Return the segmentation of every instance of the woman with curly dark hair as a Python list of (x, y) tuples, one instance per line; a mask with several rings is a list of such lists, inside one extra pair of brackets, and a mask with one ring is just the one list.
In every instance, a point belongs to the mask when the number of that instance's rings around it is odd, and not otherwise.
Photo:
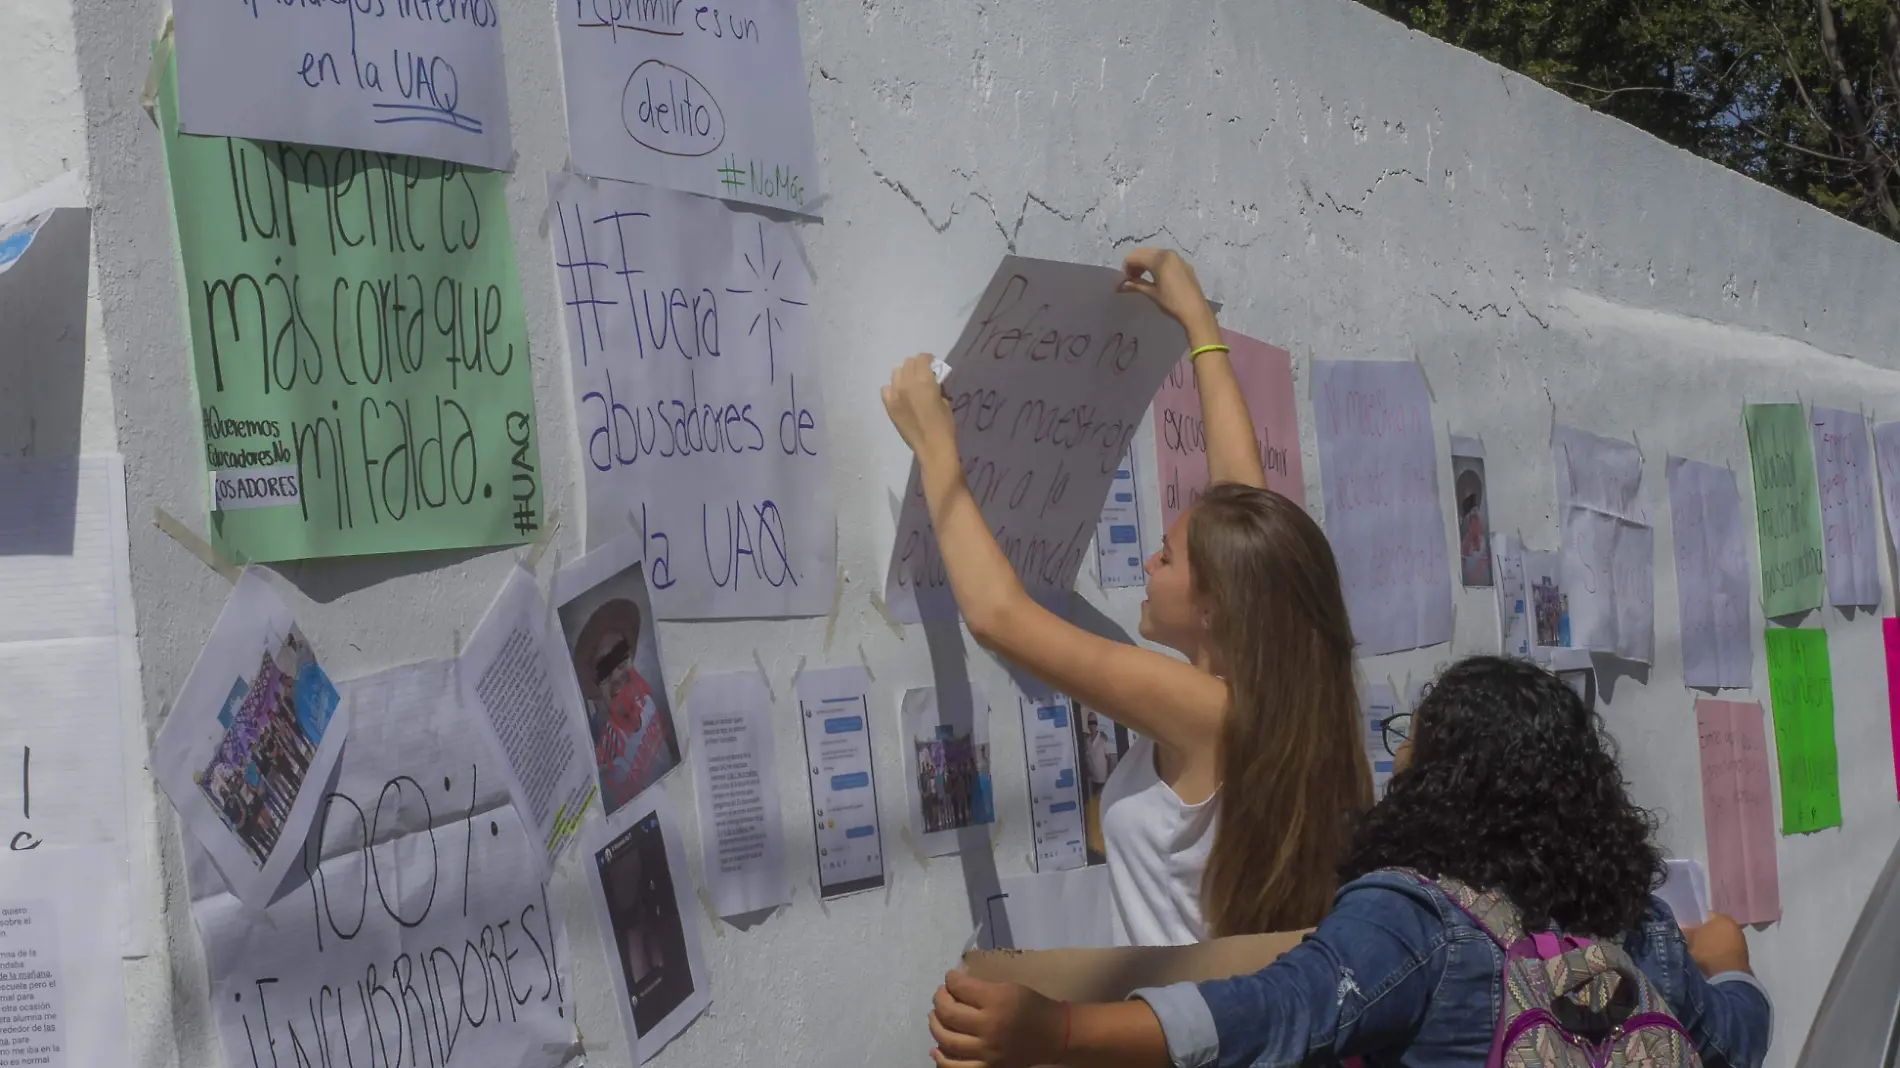
[(1602, 723), (1561, 680), (1529, 663), (1485, 656), (1451, 666), (1421, 702), (1384, 800), (1363, 818), (1342, 867), (1333, 910), (1305, 940), (1258, 974), (1140, 991), (1128, 1003), (1069, 1006), (1015, 985), (981, 982), (953, 972), (937, 995), (930, 1024), (944, 1068), (1006, 1068), (1044, 1064), (1088, 1066), (1288, 1066), (1358, 1058), (1368, 1065), (1461, 1068), (1500, 1064), (1521, 1031), (1506, 1032), (1499, 1010), (1523, 1012), (1523, 973), (1508, 968), (1554, 963), (1619, 973), (1588, 1018), (1557, 1013), (1547, 1026), (1598, 1043), (1589, 1062), (1607, 1063), (1607, 1046), (1648, 1027), (1674, 1055), (1640, 1063), (1691, 1063), (1691, 1048), (1706, 1068), (1757, 1068), (1765, 1054), (1770, 1034), (1770, 1003), (1750, 972), (1742, 930), (1724, 916), (1685, 934), (1652, 890), (1662, 880), (1651, 815), (1632, 804)]

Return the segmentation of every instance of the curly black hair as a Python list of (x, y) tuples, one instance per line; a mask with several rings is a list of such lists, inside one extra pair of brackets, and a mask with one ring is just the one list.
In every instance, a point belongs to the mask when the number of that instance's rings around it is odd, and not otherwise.
[(1634, 930), (1644, 914), (1651, 891), (1662, 883), (1663, 860), (1652, 838), (1657, 820), (1632, 803), (1603, 722), (1556, 676), (1524, 661), (1474, 656), (1446, 669), (1415, 710), (1410, 764), (1391, 778), (1384, 800), (1365, 814), (1340, 869), (1342, 882), (1382, 868), (1402, 867), (1507, 894), (1531, 931), (1553, 926), (1578, 935), (1615, 936)]

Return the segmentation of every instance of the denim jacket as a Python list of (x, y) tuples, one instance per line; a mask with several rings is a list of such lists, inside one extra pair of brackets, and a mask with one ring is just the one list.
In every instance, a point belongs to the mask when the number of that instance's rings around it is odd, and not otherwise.
[[(1339, 889), (1332, 911), (1311, 935), (1260, 972), (1231, 979), (1142, 990), (1133, 995), (1147, 1002), (1163, 1027), (1171, 1060), (1178, 1067), (1279, 1068), (1358, 1057), (1370, 1068), (1480, 1068), (1487, 1062), (1501, 1008), (1503, 951), (1439, 890), (1402, 875), (1386, 872), (1369, 874)], [(1657, 987), (1697, 1047), (1706, 1068), (1760, 1068), (1771, 1037), (1771, 1007), (1764, 990), (1751, 976), (1737, 972), (1705, 979), (1690, 956), (1676, 920), (1663, 902), (1653, 897), (1640, 929), (1624, 938), (1622, 946)]]

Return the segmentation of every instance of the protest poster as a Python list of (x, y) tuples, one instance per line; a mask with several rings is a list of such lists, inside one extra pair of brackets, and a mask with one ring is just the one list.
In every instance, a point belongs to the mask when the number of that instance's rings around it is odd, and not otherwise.
[(556, 5), (573, 169), (594, 177), (618, 179), (813, 215), (819, 214), (817, 158), (794, 0), (729, 0), (716, 7), (649, 1), (606, 4), (563, 3)]
[[(1103, 502), (1150, 399), (1179, 358), (1185, 341), (1181, 327), (1140, 294), (1119, 292), (1120, 269), (1007, 256), (1001, 263), (957, 342), (944, 357), (952, 369), (944, 383), (957, 421), (959, 450), (967, 483), (996, 539), (1029, 593), (1048, 603), (1065, 602), (1100, 518)], [(957, 611), (931, 525), (918, 467), (913, 460), (886, 581), (885, 600), (898, 620), (956, 620)]]
[(1743, 417), (1749, 446), (1757, 521), (1762, 585), (1760, 595), (1764, 615), (1772, 619), (1820, 607), (1826, 590), (1822, 529), (1809, 420), (1800, 403), (1746, 404)]
[[(1232, 330), (1221, 329), (1221, 341), (1230, 347), (1229, 360), (1247, 405), (1268, 487), (1303, 505), (1305, 496), (1290, 353)], [(1209, 482), (1205, 434), (1197, 380), (1192, 364), (1183, 357), (1170, 371), (1154, 397), (1156, 449), (1162, 528), (1170, 531), (1178, 517), (1200, 499)]]
[(566, 986), (570, 946), (561, 919), (551, 908), (534, 842), (509, 799), (505, 779), (459, 698), (456, 662), (436, 659), (339, 684), (353, 722), (352, 741), (325, 792), (320, 816), (294, 853), (300, 860), (266, 909), (248, 910), (226, 891), (210, 859), (192, 838), (186, 841), (186, 874), (226, 1065), (315, 1064), (426, 1068), (563, 1068), (579, 1058), (573, 1003)]
[(1336, 555), (1359, 656), (1378, 655), (1450, 641), (1452, 634), (1451, 574), (1438, 488), (1435, 443), (1424, 377), (1415, 363), (1318, 361), (1315, 365), (1314, 401), (1328, 535)]
[(808, 340), (812, 285), (790, 226), (713, 201), (663, 189), (557, 173), (548, 175), (553, 245), (572, 370), (576, 422), (586, 496), (588, 545), (598, 547), (634, 528), (642, 536), (644, 573), (656, 612), (663, 619), (824, 616), (832, 611), (836, 573), (836, 520), (825, 412)]
[(521, 543), (538, 535), (545, 520), (526, 328), (505, 201), (505, 176), (434, 160), (273, 142), (182, 135), (177, 128), (173, 69), (168, 64), (159, 104), (182, 259), (210, 501), (212, 542), (229, 557), (258, 562)]
[(273, 0), (175, 0), (172, 7), (178, 68), (178, 123), (182, 133), (263, 139), (429, 157), (492, 169), (510, 169), (512, 154), (499, 16), (495, 0), (359, 0), (295, 3)]

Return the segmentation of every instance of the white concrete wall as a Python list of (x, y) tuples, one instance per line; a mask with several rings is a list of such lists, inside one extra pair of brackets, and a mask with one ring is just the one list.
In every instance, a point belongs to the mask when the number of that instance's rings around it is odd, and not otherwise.
[[(1744, 466), (1743, 400), (1801, 399), (1900, 415), (1900, 248), (1680, 152), (1343, 0), (1140, 3), (1129, 0), (1050, 0), (1018, 5), (805, 0), (803, 45), (828, 197), (826, 225), (807, 231), (821, 296), (819, 333), (841, 512), (841, 557), (851, 576), (834, 657), (853, 660), (861, 642), (877, 673), (879, 782), (890, 827), (902, 819), (895, 694), (932, 677), (923, 633), (899, 641), (869, 609), (865, 595), (883, 573), (893, 525), (890, 498), (909, 462), (874, 396), (897, 356), (947, 344), (1003, 251), (1104, 262), (1136, 243), (1178, 244), (1194, 258), (1232, 326), (1291, 348), (1303, 381), (1314, 358), (1419, 358), (1435, 391), (1439, 421), (1484, 436), (1492, 454), (1493, 523), (1554, 547), (1554, 492), (1546, 445), (1551, 419), (1642, 442), (1648, 505), (1658, 520), (1658, 664), (1607, 687), (1608, 710), (1639, 798), (1667, 812), (1663, 838), (1675, 854), (1703, 853), (1691, 696), (1681, 685), (1663, 462), (1669, 452)], [(148, 709), (157, 710), (181, 685), (227, 587), (143, 521), (155, 504), (201, 523), (202, 479), (158, 133), (138, 106), (157, 6), (13, 0), (0, 20), (0, 70), (8, 88), (0, 195), (50, 175), (56, 158), (89, 160), (104, 328), (128, 473)], [(787, 682), (800, 655), (819, 661), (824, 622), (665, 626), (666, 673), (746, 668), (758, 648), (781, 695), (780, 751), (797, 900), (753, 931), (707, 935), (715, 1007), (660, 1059), (671, 1065), (898, 1063), (923, 1057), (925, 998), (972, 931), (963, 870), (950, 858), (924, 868), (893, 845), (891, 891), (818, 906)], [(1846, 826), (1780, 844), (1784, 921), (1751, 937), (1757, 966), (1779, 1003), (1775, 1066), (1790, 1065), (1868, 888), (1900, 832), (1890, 770), (1878, 621), (1829, 611)], [(281, 569), (303, 626), (343, 677), (449, 651), (489, 602), (512, 556), (499, 552), (311, 563)], [(544, 4), (511, 7), (505, 33), (518, 168), (510, 204), (534, 348), (539, 409), (551, 503), (579, 509), (564, 354), (542, 217), (544, 172), (567, 159), (553, 19)], [(185, 909), (176, 822), (162, 816), (167, 954), (128, 968), (138, 1064), (216, 1065), (198, 941)], [(580, 1023), (598, 1066), (627, 1063), (584, 893), (572, 867), (557, 880), (575, 946)], [(1004, 706), (994, 754), (1003, 824), (993, 863), (1006, 873), (1028, 867), (1020, 741)], [(1496, 641), (1489, 598), (1462, 596), (1454, 646), (1373, 661), (1369, 674), (1402, 676)], [(1309, 407), (1302, 406), (1309, 497), (1320, 499)], [(1138, 598), (1088, 596), (1128, 626)], [(976, 674), (1002, 695), (1005, 675), (978, 653)]]

